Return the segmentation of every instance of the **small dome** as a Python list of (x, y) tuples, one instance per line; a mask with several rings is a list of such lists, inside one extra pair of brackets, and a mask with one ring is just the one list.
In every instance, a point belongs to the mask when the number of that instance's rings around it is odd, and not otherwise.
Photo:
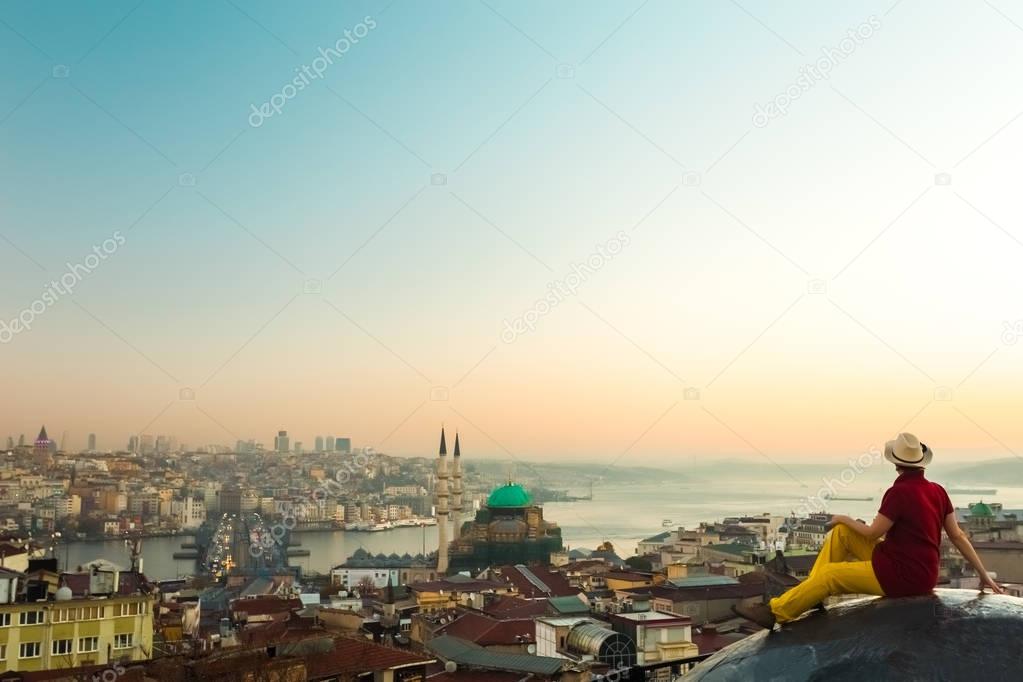
[(493, 508), (512, 508), (529, 506), (532, 502), (530, 495), (526, 492), (524, 488), (517, 484), (509, 483), (493, 490), (488, 499), (487, 506)]
[(66, 586), (62, 586), (56, 591), (55, 598), (56, 601), (68, 601), (73, 598), (73, 594), (72, 589)]
[(990, 507), (981, 501), (975, 504), (969, 505), (970, 512), (970, 516), (977, 517), (992, 517), (993, 513)]

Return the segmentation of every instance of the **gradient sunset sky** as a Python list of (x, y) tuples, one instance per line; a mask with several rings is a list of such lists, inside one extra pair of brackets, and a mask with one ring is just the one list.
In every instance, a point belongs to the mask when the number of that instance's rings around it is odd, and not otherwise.
[[(62, 275), (117, 232), (125, 243), (0, 347), (0, 437), (34, 436), (41, 423), (76, 449), (95, 431), (101, 450), (123, 448), (132, 433), (168, 434), (194, 446), (253, 438), (269, 445), (279, 428), (311, 448), (314, 436), (332, 434), (396, 454), (432, 454), (440, 423), (461, 431), (466, 455), (654, 463), (723, 455), (792, 459), (855, 455), (905, 429), (963, 460), (1022, 452), (1023, 318), (1023, 194), (1019, 188), (1023, 132), (1023, 11), (1008, 2), (716, 2), (506, 2), (130, 2), (0, 4), (0, 319), (9, 326)], [(623, 247), (514, 340), (505, 330), (594, 254), (617, 238)], [(251, 114), (360, 23), (362, 38), (255, 128)], [(783, 114), (754, 122), (755, 112), (787, 91), (798, 92)], [(867, 25), (871, 35), (835, 58), (848, 31)], [(808, 81), (804, 69), (831, 54), (830, 77)]]

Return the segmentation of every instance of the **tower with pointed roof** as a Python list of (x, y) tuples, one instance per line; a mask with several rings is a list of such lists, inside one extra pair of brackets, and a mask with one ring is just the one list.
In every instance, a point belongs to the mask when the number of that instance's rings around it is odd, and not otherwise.
[(45, 425), (43, 425), (37, 438), (34, 443), (34, 454), (41, 458), (48, 458), (51, 456), (53, 448), (53, 443), (48, 437)]
[(453, 454), (452, 464), (451, 517), (453, 529), (453, 540), (457, 541), (460, 537), (462, 522), (463, 500), (462, 475), (460, 444), (459, 433), (456, 430), (456, 437)]
[(447, 453), (444, 429), (442, 426), (436, 474), (437, 478), (435, 490), (436, 498), (436, 513), (438, 525), (438, 546), (437, 571), (439, 575), (446, 574), (448, 566), (448, 486)]

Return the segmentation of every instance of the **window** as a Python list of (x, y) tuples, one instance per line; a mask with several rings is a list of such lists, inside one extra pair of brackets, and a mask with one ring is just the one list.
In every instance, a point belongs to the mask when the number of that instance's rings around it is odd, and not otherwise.
[(132, 648), (133, 644), (133, 633), (115, 634), (114, 643), (114, 649), (123, 649)]
[(0, 627), (9, 627), (11, 623), (11, 612), (5, 612), (0, 614)]
[(45, 613), (42, 611), (24, 611), (20, 613), (19, 620), (19, 625), (34, 625), (43, 623), (45, 619)]
[(52, 641), (52, 645), (51, 649), (52, 655), (64, 655), (73, 653), (72, 640), (70, 639), (58, 639)]
[(0, 660), (6, 660), (6, 655), (7, 645), (5, 644), (0, 644)]
[(40, 656), (41, 650), (41, 644), (38, 642), (26, 642), (20, 644), (20, 658), (24, 659), (27, 658), (35, 658)]
[(130, 603), (122, 603), (115, 605), (115, 617), (140, 615), (140, 614), (144, 613), (144, 605), (139, 602), (132, 602)]
[(96, 652), (98, 649), (98, 637), (84, 637), (79, 639), (78, 644), (78, 653), (87, 653)]
[(61, 608), (52, 610), (52, 623), (59, 623), (75, 621), (77, 617), (78, 608)]
[(84, 607), (81, 609), (80, 620), (93, 620), (100, 619), (103, 614), (103, 607), (99, 606), (92, 606), (88, 607)]

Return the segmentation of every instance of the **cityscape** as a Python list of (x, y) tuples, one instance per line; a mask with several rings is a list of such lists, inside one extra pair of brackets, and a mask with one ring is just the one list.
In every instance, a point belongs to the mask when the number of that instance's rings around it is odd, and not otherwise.
[(881, 0), (852, 3), (637, 0), (297, 0), (6, 0), (0, 13), (0, 682), (779, 682), (1021, 679), (1023, 628), (1023, 267), (1023, 197), (1017, 188), (1023, 136), (1023, 9), (1019, 3)]

